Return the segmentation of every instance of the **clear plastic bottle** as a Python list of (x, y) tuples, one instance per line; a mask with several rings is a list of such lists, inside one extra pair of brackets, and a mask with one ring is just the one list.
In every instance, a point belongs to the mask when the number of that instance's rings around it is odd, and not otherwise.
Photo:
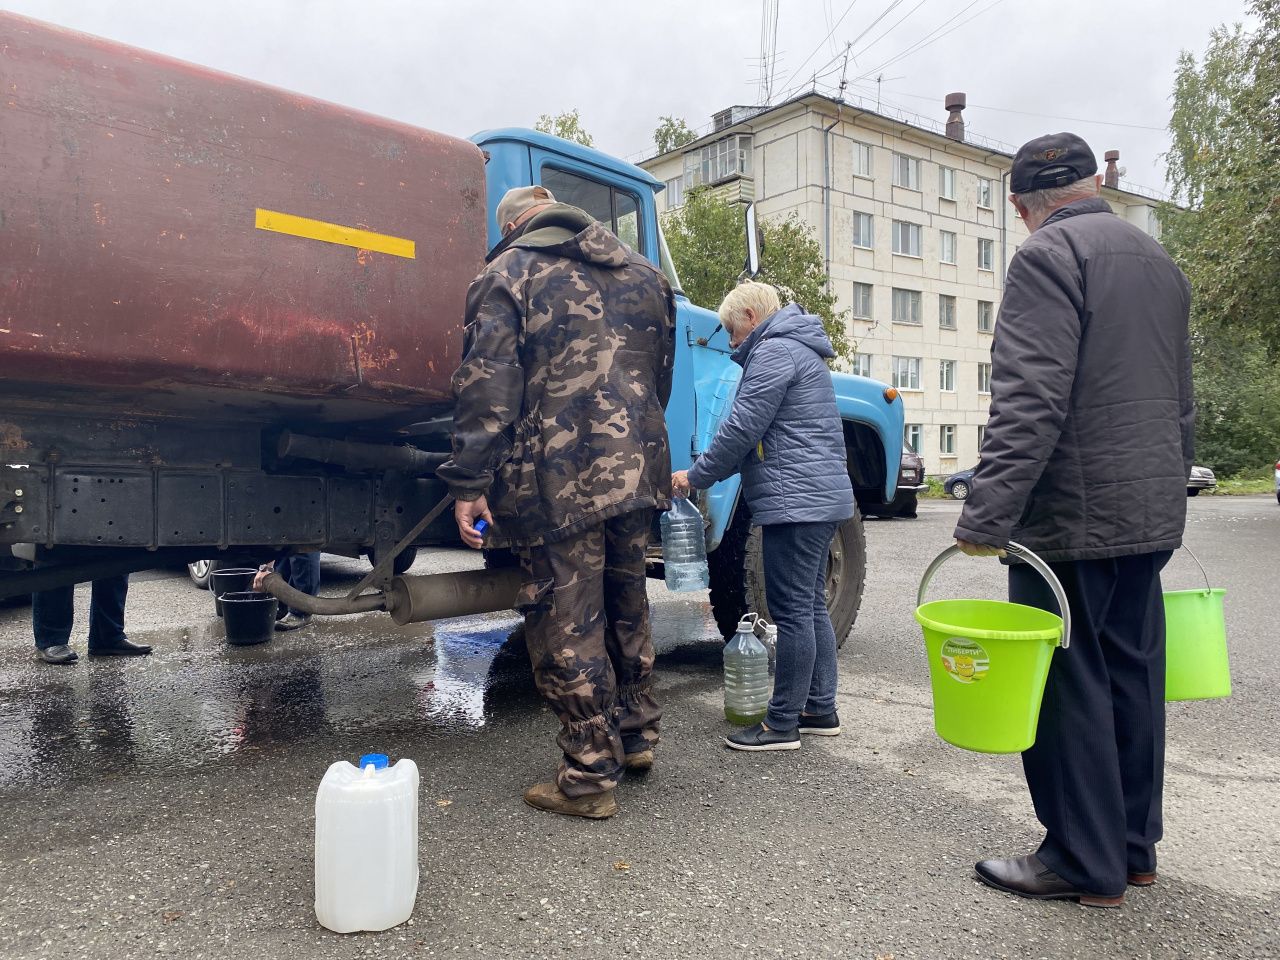
[(408, 920), (412, 912), (418, 886), (418, 771), (413, 760), (403, 758), (391, 767), (385, 754), (365, 754), (357, 767), (344, 760), (333, 763), (327, 770), (318, 789), (315, 808), (315, 908), (318, 921), (328, 929), (341, 933), (386, 930)]
[(764, 719), (772, 691), (768, 668), (769, 656), (767, 649), (754, 633), (755, 614), (749, 614), (740, 620), (736, 633), (724, 649), (724, 705), (726, 719), (733, 723), (746, 726), (760, 722)]
[(768, 653), (768, 672), (772, 678), (776, 673), (777, 643), (778, 629), (776, 625), (769, 622), (760, 616), (756, 621), (754, 626), (756, 635), (765, 647)]
[(701, 513), (687, 498), (675, 497), (669, 510), (662, 514), (660, 521), (666, 587), (674, 592), (689, 592), (707, 589), (710, 583), (706, 555), (705, 527)]

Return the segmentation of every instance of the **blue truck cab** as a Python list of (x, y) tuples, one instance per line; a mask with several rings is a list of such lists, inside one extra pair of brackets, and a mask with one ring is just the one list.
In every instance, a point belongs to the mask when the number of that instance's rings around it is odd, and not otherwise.
[[(681, 291), (679, 278), (662, 235), (654, 197), (665, 185), (640, 168), (590, 148), (529, 129), (510, 128), (481, 132), (470, 139), (485, 151), (490, 247), (502, 238), (493, 210), (506, 191), (516, 186), (543, 185), (560, 201), (578, 206), (610, 228), (619, 238), (660, 267), (676, 292), (677, 320), (673, 389), (666, 413), (673, 469), (685, 469), (709, 444), (732, 403), (741, 370), (731, 359), (729, 341), (714, 312), (693, 304)], [(721, 631), (728, 637), (742, 614), (750, 608), (768, 617), (758, 530), (753, 532), (745, 505), (740, 502), (740, 478), (735, 475), (699, 495), (707, 523), (712, 608)], [(845, 435), (849, 474), (860, 503), (892, 501), (898, 477), (904, 417), (902, 399), (882, 382), (837, 372), (833, 378)], [(861, 517), (854, 517), (836, 534), (828, 560), (827, 597), (837, 635), (843, 641), (852, 627), (861, 601), (866, 559)]]

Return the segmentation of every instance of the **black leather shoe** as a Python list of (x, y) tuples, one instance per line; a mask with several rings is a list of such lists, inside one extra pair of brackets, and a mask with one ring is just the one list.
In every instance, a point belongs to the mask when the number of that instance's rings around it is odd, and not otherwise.
[(1124, 897), (1123, 893), (1118, 896), (1101, 896), (1076, 889), (1067, 881), (1048, 868), (1034, 854), (1012, 859), (984, 860), (975, 865), (977, 876), (984, 883), (992, 887), (1027, 898), (1043, 900), (1062, 899), (1075, 900), (1086, 906), (1108, 908), (1118, 908), (1123, 903)]
[(71, 664), (78, 660), (78, 655), (66, 643), (45, 648), (37, 648), (37, 656), (47, 663), (59, 665)]
[(94, 648), (87, 651), (91, 657), (103, 656), (142, 656), (151, 654), (153, 648), (149, 645), (132, 643), (127, 637), (121, 637), (119, 641), (109, 646)]
[(763, 723), (758, 723), (735, 734), (724, 738), (726, 745), (732, 749), (746, 751), (765, 751), (794, 750), (800, 747), (800, 736), (798, 730), (782, 732), (764, 728)]

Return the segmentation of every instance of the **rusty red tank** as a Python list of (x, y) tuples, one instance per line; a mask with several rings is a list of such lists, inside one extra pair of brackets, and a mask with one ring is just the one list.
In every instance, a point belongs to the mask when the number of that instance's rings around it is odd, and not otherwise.
[(0, 15), (0, 398), (84, 408), (87, 389), (101, 411), (275, 421), (304, 413), (311, 422), (400, 420), (449, 405), (449, 378), (459, 359), (465, 290), (481, 264), (485, 245), (484, 156), (469, 143), (13, 15)]

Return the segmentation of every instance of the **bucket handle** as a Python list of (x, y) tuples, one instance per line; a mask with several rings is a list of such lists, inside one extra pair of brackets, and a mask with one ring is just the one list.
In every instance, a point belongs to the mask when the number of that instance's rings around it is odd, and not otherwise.
[[(1063, 587), (1049, 566), (1033, 552), (1017, 543), (1011, 541), (1005, 546), (1006, 553), (1026, 562), (1044, 579), (1052, 591), (1059, 606), (1063, 627), (1060, 645), (1063, 649), (1069, 648), (1071, 622), (1069, 604)], [(962, 553), (959, 547), (953, 544), (942, 551), (930, 564), (923, 575), (917, 594), (917, 606), (924, 605), (926, 592), (936, 571), (951, 557)]]
[(1206, 570), (1196, 556), (1184, 542), (1182, 547), (1191, 557), (1199, 569), (1205, 581), (1205, 589), (1204, 593), (1207, 597), (1213, 591)]

